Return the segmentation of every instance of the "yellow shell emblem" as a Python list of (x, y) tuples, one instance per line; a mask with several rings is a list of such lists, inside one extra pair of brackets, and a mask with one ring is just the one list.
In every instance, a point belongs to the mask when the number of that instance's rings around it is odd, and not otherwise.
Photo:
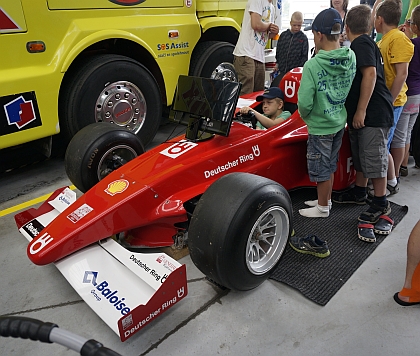
[(129, 182), (128, 181), (124, 179), (119, 179), (121, 180), (118, 180), (111, 182), (105, 190), (106, 193), (112, 196), (123, 192), (128, 188), (129, 184)]

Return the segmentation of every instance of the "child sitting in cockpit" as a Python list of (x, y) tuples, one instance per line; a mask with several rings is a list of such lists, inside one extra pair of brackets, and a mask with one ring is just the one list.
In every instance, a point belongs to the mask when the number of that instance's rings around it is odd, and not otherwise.
[(276, 87), (272, 87), (265, 90), (263, 94), (256, 97), (256, 102), (262, 102), (262, 108), (264, 115), (258, 112), (247, 106), (240, 109), (241, 114), (247, 114), (251, 111), (255, 116), (258, 121), (257, 124), (257, 129), (264, 130), (271, 127), (281, 123), (287, 120), (292, 114), (288, 111), (284, 111), (284, 94), (280, 88)]

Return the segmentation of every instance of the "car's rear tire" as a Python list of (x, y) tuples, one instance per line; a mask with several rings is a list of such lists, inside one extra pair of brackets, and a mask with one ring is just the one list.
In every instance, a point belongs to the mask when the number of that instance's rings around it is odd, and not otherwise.
[(246, 173), (232, 173), (221, 178), (211, 185), (201, 197), (194, 211), (188, 231), (188, 245), (192, 261), (208, 278), (225, 287), (235, 290), (248, 290), (256, 287), (269, 277), (270, 273), (274, 270), (280, 259), (292, 230), (292, 209), (290, 197), (284, 187), (273, 181), (260, 176)]
[(78, 131), (87, 125), (96, 122), (113, 122), (116, 128), (125, 128), (137, 134), (145, 145), (153, 139), (158, 129), (162, 115), (162, 101), (158, 85), (151, 73), (143, 66), (133, 59), (119, 55), (104, 54), (93, 56), (77, 64), (78, 70), (71, 70), (60, 94), (59, 113), (63, 139), (68, 142)]
[(85, 127), (76, 134), (68, 145), (65, 156), (65, 166), (66, 172), (70, 180), (80, 191), (85, 192), (92, 187), (107, 175), (120, 167), (127, 162), (145, 152), (144, 147), (139, 137), (129, 131), (109, 123), (95, 123)]
[(237, 82), (239, 80), (233, 65), (233, 51), (235, 46), (227, 42), (207, 41), (198, 44), (194, 50), (191, 61), (189, 75)]

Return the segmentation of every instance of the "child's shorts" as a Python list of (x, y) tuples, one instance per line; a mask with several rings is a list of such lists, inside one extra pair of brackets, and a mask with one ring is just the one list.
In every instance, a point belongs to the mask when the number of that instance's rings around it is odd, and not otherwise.
[(335, 172), (337, 168), (338, 155), (344, 132), (344, 128), (335, 134), (323, 135), (308, 135), (307, 152), (307, 164), (310, 181), (315, 182), (323, 182), (329, 180), (331, 176), (331, 174)]
[(388, 142), (388, 137), (390, 128), (376, 127), (366, 127), (359, 129), (350, 129), (349, 134), (353, 164), (356, 171), (362, 172), (365, 178), (381, 178), (386, 177), (388, 165), (388, 150), (387, 146)]

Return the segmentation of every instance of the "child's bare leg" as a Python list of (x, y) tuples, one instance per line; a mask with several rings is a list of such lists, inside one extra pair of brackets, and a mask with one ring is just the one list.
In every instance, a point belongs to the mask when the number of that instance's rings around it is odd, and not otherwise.
[(302, 216), (309, 217), (329, 217), (329, 207), (328, 200), (331, 199), (331, 190), (332, 186), (331, 181), (331, 177), (329, 180), (322, 182), (318, 182), (317, 185), (318, 204), (316, 206), (304, 209), (300, 209), (299, 212)]
[(420, 301), (420, 219), (415, 226), (410, 234), (407, 245), (407, 252), (406, 273), (404, 285), (403, 290), (398, 293), (398, 298), (405, 302), (416, 302)]

